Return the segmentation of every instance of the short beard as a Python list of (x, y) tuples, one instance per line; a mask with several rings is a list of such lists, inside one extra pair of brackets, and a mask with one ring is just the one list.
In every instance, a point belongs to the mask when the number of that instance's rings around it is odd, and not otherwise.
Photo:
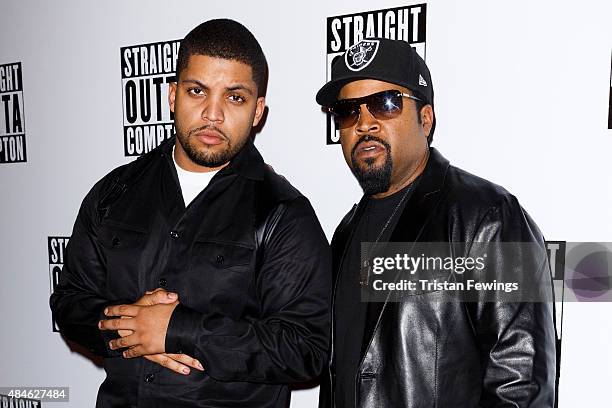
[[(373, 195), (385, 192), (389, 190), (391, 182), (391, 176), (393, 164), (391, 154), (391, 146), (386, 142), (374, 136), (366, 135), (357, 142), (353, 148), (351, 153), (352, 171), (360, 185), (365, 195)], [(365, 140), (373, 140), (383, 145), (386, 149), (386, 154), (385, 161), (381, 167), (373, 167), (374, 159), (365, 159), (366, 168), (362, 168), (357, 161), (355, 157), (355, 151), (358, 145)]]
[[(191, 161), (198, 165), (212, 168), (220, 166), (227, 163), (237, 155), (247, 142), (248, 138), (246, 138), (238, 145), (233, 145), (232, 140), (222, 131), (213, 125), (207, 125), (191, 130), (186, 134), (175, 123), (177, 139), (181, 145), (182, 148)], [(223, 150), (217, 153), (201, 151), (196, 148), (191, 142), (190, 137), (194, 134), (203, 130), (213, 130), (221, 134), (227, 143), (227, 147)]]

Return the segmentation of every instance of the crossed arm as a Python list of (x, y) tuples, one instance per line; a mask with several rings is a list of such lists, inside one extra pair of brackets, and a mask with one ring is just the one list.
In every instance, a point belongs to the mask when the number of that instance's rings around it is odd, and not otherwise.
[(319, 374), (326, 359), (328, 340), (330, 280), (329, 271), (329, 248), (311, 207), (303, 201), (289, 204), (267, 245), (253, 285), (260, 307), (259, 314), (237, 317), (197, 310), (184, 303), (159, 304), (147, 307), (111, 306), (107, 308), (107, 317), (120, 315), (131, 318), (116, 323), (104, 322), (102, 328), (114, 330), (131, 330), (134, 334), (109, 342), (110, 347), (114, 350), (127, 347), (124, 356), (129, 358), (158, 353), (186, 353), (200, 361), (211, 377), (221, 381), (239, 381), (285, 383), (304, 381), (314, 378)]
[[(99, 226), (96, 207), (100, 190), (104, 190), (105, 178), (92, 189), (84, 200), (75, 223), (60, 281), (50, 299), (50, 305), (55, 319), (65, 337), (88, 348), (94, 354), (106, 357), (120, 357), (121, 353), (109, 347), (111, 341), (131, 335), (133, 331), (120, 329), (100, 331), (99, 320), (105, 318), (103, 311), (114, 304), (123, 304), (127, 306), (146, 308), (159, 304), (171, 304), (177, 301), (176, 293), (171, 298), (166, 291), (155, 291), (147, 292), (135, 302), (131, 300), (110, 300), (105, 296), (106, 276), (106, 267), (101, 255), (102, 251), (96, 238)], [(189, 374), (191, 368), (204, 370), (199, 361), (182, 353), (171, 354), (167, 353), (152, 353), (143, 357), (183, 375)]]
[(96, 354), (108, 357), (132, 358), (141, 356), (183, 374), (191, 368), (202, 370), (204, 366), (211, 377), (219, 380), (287, 383), (312, 379), (318, 375), (326, 358), (328, 339), (330, 279), (329, 247), (312, 208), (303, 197), (289, 204), (267, 247), (255, 288), (261, 307), (261, 315), (233, 320), (226, 316), (202, 313), (172, 298), (163, 290), (148, 292), (135, 303), (132, 299), (109, 302), (105, 293), (107, 271), (96, 242), (96, 219), (95, 198), (86, 199), (75, 224), (60, 282), (51, 298), (51, 307), (60, 329), (66, 337), (87, 347)]
[(120, 318), (99, 320), (98, 326), (100, 330), (116, 330), (121, 337), (109, 341), (109, 349), (114, 350), (128, 348), (121, 354), (125, 358), (132, 358), (140, 356), (165, 367), (179, 374), (189, 375), (191, 368), (204, 371), (202, 364), (196, 358), (180, 353), (165, 353), (163, 349), (165, 337), (169, 319), (178, 302), (178, 295), (160, 288), (153, 291), (149, 291), (135, 303), (131, 304), (110, 306), (105, 308), (104, 314), (109, 317), (118, 317)]

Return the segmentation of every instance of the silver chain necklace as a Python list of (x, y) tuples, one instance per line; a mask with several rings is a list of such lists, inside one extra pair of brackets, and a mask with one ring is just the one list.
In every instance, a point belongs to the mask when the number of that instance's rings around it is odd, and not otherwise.
[[(386, 230), (397, 212), (412, 189), (413, 183), (411, 183), (406, 189), (397, 205), (395, 207), (391, 214), (388, 218), (385, 224), (375, 239), (374, 244), (367, 253), (362, 263), (362, 268), (360, 268), (360, 276), (359, 283), (361, 287), (365, 287), (369, 285), (369, 280), (371, 269), (370, 255), (374, 252), (375, 248), (383, 234)], [(369, 217), (366, 211), (366, 232), (369, 224)]]
[[(361, 269), (360, 267), (359, 283), (361, 287), (367, 287), (369, 284), (369, 279), (371, 272), (371, 266), (370, 257), (383, 234), (389, 225), (395, 215), (412, 189), (416, 180), (416, 177), (407, 187), (400, 200), (394, 209), (392, 213), (379, 233), (372, 247), (366, 255), (364, 260), (360, 263)], [(421, 162), (425, 165), (427, 163), (429, 156), (429, 149), (427, 149)], [(408, 179), (412, 178), (419, 168), (421, 166), (417, 166), (408, 178)]]

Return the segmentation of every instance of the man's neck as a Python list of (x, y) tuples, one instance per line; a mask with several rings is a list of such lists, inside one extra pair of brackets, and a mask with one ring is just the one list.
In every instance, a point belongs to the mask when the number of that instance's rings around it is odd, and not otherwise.
[(412, 183), (424, 170), (426, 166), (429, 156), (429, 149), (427, 149), (425, 153), (413, 171), (397, 182), (396, 183), (392, 183), (388, 190), (384, 192), (372, 195), (373, 198), (377, 199), (381, 199), (390, 196), (406, 187)]

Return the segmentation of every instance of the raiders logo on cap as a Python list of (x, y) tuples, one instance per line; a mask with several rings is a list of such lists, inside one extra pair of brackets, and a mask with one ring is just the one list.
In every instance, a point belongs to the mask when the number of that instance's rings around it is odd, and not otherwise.
[(369, 65), (376, 55), (379, 47), (379, 40), (363, 40), (348, 49), (345, 53), (345, 63), (348, 68), (353, 71), (360, 71)]

